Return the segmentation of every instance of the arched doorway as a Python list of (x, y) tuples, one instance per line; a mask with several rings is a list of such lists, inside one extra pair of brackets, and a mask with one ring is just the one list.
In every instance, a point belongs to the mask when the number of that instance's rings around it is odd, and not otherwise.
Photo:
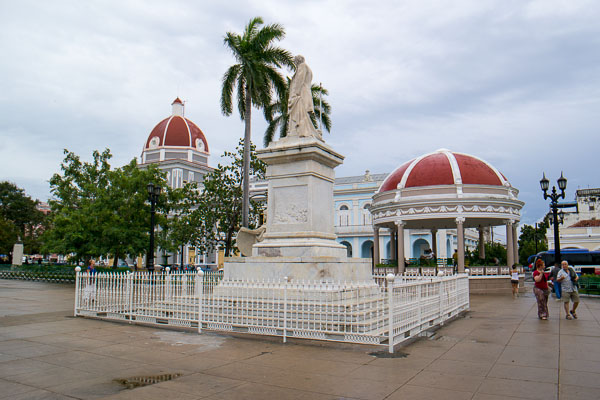
[(425, 250), (430, 248), (428, 241), (422, 238), (418, 238), (413, 244), (413, 251), (412, 253), (414, 258), (418, 258), (425, 254)]
[(345, 246), (347, 250), (347, 257), (351, 258), (352, 256), (352, 247), (350, 243), (346, 241), (342, 241), (341, 244)]
[(373, 245), (373, 241), (369, 240), (367, 240), (362, 244), (361, 249), (361, 257), (364, 258), (370, 258), (372, 257)]

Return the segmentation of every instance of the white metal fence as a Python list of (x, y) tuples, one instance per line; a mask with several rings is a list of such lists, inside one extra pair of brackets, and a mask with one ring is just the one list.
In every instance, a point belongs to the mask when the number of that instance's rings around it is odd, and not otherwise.
[(289, 337), (384, 345), (392, 352), (395, 345), (451, 318), (469, 307), (468, 276), (464, 274), (443, 277), (399, 276), (376, 277), (368, 282), (319, 282), (275, 280), (271, 281), (225, 281), (221, 272), (151, 273), (146, 272), (124, 273), (98, 273), (78, 272), (76, 278), (75, 315), (150, 324), (222, 331), (279, 336), (285, 341)]

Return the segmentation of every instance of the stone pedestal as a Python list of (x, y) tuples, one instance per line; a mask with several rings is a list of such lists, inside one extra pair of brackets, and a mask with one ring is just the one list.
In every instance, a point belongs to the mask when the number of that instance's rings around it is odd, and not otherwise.
[(22, 265), (23, 257), (23, 244), (21, 243), (15, 243), (13, 248), (12, 259), (12, 265), (14, 265), (18, 266)]
[(345, 247), (335, 241), (333, 200), (334, 168), (343, 162), (343, 156), (335, 152), (323, 142), (313, 137), (305, 138), (294, 137), (281, 139), (265, 149), (257, 151), (258, 157), (267, 164), (268, 196), (267, 228), (263, 241), (254, 245), (253, 256), (282, 257), (343, 257), (347, 254)]
[(334, 168), (343, 162), (343, 156), (335, 152), (321, 140), (314, 137), (295, 137), (284, 138), (257, 152), (259, 158), (267, 164), (268, 193), (267, 222), (264, 240), (255, 244), (252, 249), (252, 257), (242, 258), (231, 258), (225, 261), (225, 280), (263, 279), (281, 279), (285, 277), (297, 280), (305, 279), (316, 280), (371, 280), (370, 259), (348, 259), (345, 246), (337, 243), (334, 227), (333, 186), (335, 177)]

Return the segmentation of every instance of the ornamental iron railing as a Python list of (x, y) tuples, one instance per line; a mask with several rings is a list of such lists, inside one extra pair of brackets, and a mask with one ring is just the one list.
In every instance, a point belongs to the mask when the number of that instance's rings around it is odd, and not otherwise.
[(222, 272), (200, 272), (151, 273), (145, 272), (121, 273), (100, 273), (76, 272), (74, 315), (155, 325), (193, 328), (200, 332), (204, 330), (235, 332), (282, 337), (284, 342), (290, 337), (388, 346), (389, 351), (393, 353), (394, 346), (450, 319), (469, 308), (469, 295), (468, 276), (464, 274), (447, 276), (393, 276), (377, 277), (367, 282), (332, 282), (276, 280), (233, 281), (223, 280)]

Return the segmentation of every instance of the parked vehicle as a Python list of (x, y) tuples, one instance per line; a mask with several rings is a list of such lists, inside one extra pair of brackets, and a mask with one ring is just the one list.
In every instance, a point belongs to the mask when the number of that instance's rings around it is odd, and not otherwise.
[[(567, 260), (578, 274), (595, 274), (600, 275), (600, 251), (590, 251), (586, 249), (561, 249), (561, 256), (562, 260)], [(552, 267), (555, 262), (555, 254), (554, 250), (543, 251), (534, 256), (540, 258), (545, 262), (546, 266)]]

